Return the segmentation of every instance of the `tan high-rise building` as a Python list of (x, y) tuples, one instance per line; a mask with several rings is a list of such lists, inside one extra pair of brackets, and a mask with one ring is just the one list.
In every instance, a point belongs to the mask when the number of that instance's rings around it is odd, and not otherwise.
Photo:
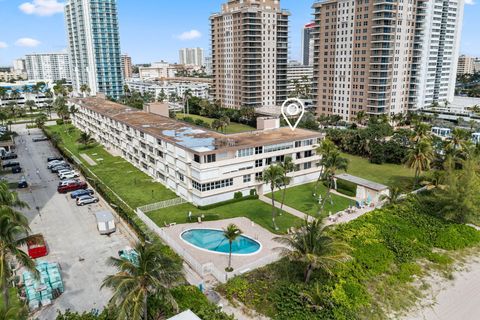
[(316, 29), (314, 33), (315, 42), (314, 65), (314, 94), (318, 114), (339, 115), (346, 121), (352, 121), (360, 110), (375, 115), (385, 114), (392, 115), (418, 109), (437, 101), (452, 100), (454, 91), (456, 68), (463, 10), (463, 0), (413, 0), (409, 1), (397, 0), (326, 0), (317, 2), (313, 5), (315, 17)]
[(126, 54), (122, 54), (121, 57), (121, 63), (123, 75), (124, 79), (128, 79), (132, 77), (133, 74), (132, 61), (131, 57)]
[(288, 28), (289, 12), (281, 9), (279, 0), (230, 0), (222, 6), (222, 11), (211, 16), (211, 34), (213, 83), (212, 88), (214, 98), (220, 101), (223, 106), (231, 108), (273, 106), (283, 103), (287, 96)]
[(475, 58), (464, 55), (461, 55), (458, 60), (457, 75), (472, 74), (475, 72)]

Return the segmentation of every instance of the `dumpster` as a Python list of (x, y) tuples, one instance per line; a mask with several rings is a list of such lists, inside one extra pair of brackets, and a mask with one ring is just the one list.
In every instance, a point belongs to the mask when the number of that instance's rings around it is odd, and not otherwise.
[(37, 234), (28, 237), (27, 241), (28, 255), (33, 259), (34, 259), (46, 256), (48, 253), (48, 249), (45, 241), (42, 234)]
[(112, 233), (116, 231), (116, 229), (114, 217), (112, 213), (108, 211), (100, 211), (96, 213), (95, 214), (97, 222), (97, 228), (100, 234), (103, 235), (107, 235)]

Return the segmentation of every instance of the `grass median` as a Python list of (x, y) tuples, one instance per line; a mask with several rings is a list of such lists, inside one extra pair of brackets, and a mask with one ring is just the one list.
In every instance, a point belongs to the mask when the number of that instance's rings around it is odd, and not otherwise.
[[(114, 156), (108, 152), (99, 144), (93, 144), (87, 147), (76, 142), (80, 136), (80, 131), (72, 126), (55, 125), (46, 127), (46, 131), (59, 137), (59, 145), (67, 149), (79, 159), (85, 167), (89, 169), (125, 201), (130, 206), (133, 208), (148, 204), (176, 198), (176, 194), (161, 184), (153, 181), (153, 179), (135, 167), (127, 161), (120, 157)], [(81, 156), (83, 153), (94, 161), (95, 165), (90, 164)]]
[[(314, 196), (315, 182), (292, 187), (287, 189), (285, 197), (285, 205), (310, 215), (316, 217), (319, 210), (318, 195)], [(331, 194), (331, 201), (327, 199), (322, 216), (326, 216), (330, 212), (335, 213), (343, 210), (347, 208), (351, 205), (355, 205), (355, 201), (345, 197), (339, 196), (335, 194)], [(321, 181), (317, 186), (317, 193), (324, 198), (327, 192), (327, 189)], [(284, 192), (281, 190), (274, 193), (276, 201), (281, 201)], [(269, 193), (267, 197), (271, 198), (273, 194)]]
[[(287, 229), (301, 224), (301, 219), (288, 213), (284, 212), (275, 219), (279, 230), (275, 231), (272, 225), (272, 209), (270, 205), (258, 200), (245, 200), (239, 202), (222, 205), (212, 209), (202, 210), (190, 204), (184, 204), (166, 208), (151, 212), (146, 214), (157, 224), (162, 227), (166, 224), (174, 222), (178, 224), (193, 222), (197, 222), (197, 216), (204, 215), (203, 221), (226, 219), (240, 217), (245, 217), (251, 220), (272, 232), (281, 234), (286, 233)], [(193, 217), (189, 219), (189, 212), (191, 212)]]

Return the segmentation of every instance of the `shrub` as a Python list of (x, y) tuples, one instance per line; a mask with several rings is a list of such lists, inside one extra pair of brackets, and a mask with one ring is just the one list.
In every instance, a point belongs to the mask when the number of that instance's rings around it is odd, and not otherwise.
[(63, 125), (64, 124), (64, 120), (62, 119), (57, 119), (56, 122), (57, 125)]
[(370, 154), (369, 159), (371, 163), (378, 164), (383, 164), (385, 161), (385, 152), (384, 147), (382, 142), (372, 141), (370, 145)]
[(255, 200), (259, 198), (258, 195), (254, 195), (256, 196), (247, 196), (237, 199), (233, 199), (225, 201), (212, 204), (204, 206), (199, 206), (197, 207), (201, 210), (208, 210), (230, 204), (246, 200)]
[(184, 117), (182, 120), (186, 122), (194, 124), (195, 122), (193, 118), (191, 117)]
[(243, 196), (242, 192), (235, 192), (234, 195), (234, 199), (241, 199)]
[(256, 189), (250, 189), (250, 196), (254, 196), (258, 194), (257, 193)]

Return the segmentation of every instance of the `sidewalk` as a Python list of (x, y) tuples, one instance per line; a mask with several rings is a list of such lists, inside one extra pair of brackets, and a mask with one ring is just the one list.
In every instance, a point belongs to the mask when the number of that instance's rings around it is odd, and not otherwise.
[[(283, 210), (301, 219), (305, 219), (306, 216), (308, 216), (309, 221), (314, 219), (313, 217), (306, 214), (300, 211), (290, 207), (284, 204), (283, 206)], [(271, 199), (260, 194), (259, 199), (260, 200), (270, 205), (271, 205)], [(280, 204), (278, 202), (278, 201), (276, 203)]]

